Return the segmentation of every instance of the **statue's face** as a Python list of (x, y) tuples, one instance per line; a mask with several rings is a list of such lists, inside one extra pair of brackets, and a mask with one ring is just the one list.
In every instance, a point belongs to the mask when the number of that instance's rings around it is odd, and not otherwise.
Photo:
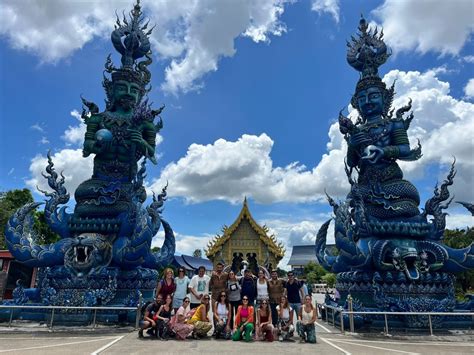
[(121, 80), (114, 83), (113, 89), (114, 101), (114, 107), (120, 107), (126, 110), (129, 110), (137, 105), (140, 97), (140, 87), (135, 83), (129, 82)]
[(360, 113), (364, 119), (368, 119), (375, 118), (381, 115), (383, 112), (384, 105), (383, 94), (380, 88), (376, 87), (371, 87), (367, 89), (359, 91), (357, 95), (357, 101), (359, 108)]

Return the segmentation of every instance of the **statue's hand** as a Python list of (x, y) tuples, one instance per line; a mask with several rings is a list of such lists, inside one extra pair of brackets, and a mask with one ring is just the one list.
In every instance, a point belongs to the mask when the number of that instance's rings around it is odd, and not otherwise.
[(367, 142), (367, 137), (366, 133), (362, 132), (359, 132), (352, 134), (349, 141), (350, 145), (354, 146), (358, 146)]
[(380, 148), (374, 145), (368, 145), (364, 150), (364, 154), (361, 159), (365, 160), (372, 164), (376, 163), (383, 157), (384, 153), (383, 149)]
[(130, 139), (133, 144), (137, 144), (135, 145), (140, 149), (144, 156), (148, 157), (154, 164), (158, 163), (156, 161), (154, 149), (144, 140), (141, 132), (137, 130), (133, 129), (128, 129), (128, 130), (130, 134)]

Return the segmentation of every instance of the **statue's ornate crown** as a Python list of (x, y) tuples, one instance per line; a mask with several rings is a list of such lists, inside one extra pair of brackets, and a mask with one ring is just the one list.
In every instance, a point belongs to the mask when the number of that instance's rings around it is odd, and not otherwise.
[(391, 54), (391, 50), (387, 46), (383, 40), (383, 28), (379, 33), (377, 28), (373, 31), (369, 27), (365, 19), (362, 15), (358, 27), (359, 33), (357, 34), (358, 38), (351, 36), (351, 41), (347, 43), (347, 62), (355, 69), (360, 72), (360, 78), (358, 81), (355, 92), (351, 100), (352, 106), (358, 109), (357, 98), (357, 92), (367, 89), (369, 87), (377, 87), (381, 89), (384, 94), (384, 116), (387, 116), (393, 100), (394, 94), (394, 84), (388, 90), (378, 73), (378, 68), (385, 63)]
[(377, 28), (372, 32), (363, 16), (360, 19), (358, 30), (359, 29), (358, 38), (351, 37), (351, 42), (347, 42), (348, 51), (347, 52), (347, 61), (352, 67), (361, 73), (361, 79), (364, 79), (368, 77), (378, 77), (378, 67), (385, 63), (388, 58), (391, 54), (391, 50), (386, 45), (383, 40), (383, 29), (379, 34)]
[[(149, 36), (152, 33), (153, 27), (146, 32), (149, 22), (142, 24), (144, 20), (141, 10), (140, 4), (140, 0), (138, 0), (130, 14), (128, 20), (124, 13), (122, 21), (117, 17), (115, 28), (111, 35), (111, 40), (114, 47), (121, 55), (121, 62), (122, 66), (119, 68), (115, 68), (112, 62), (110, 53), (107, 59), (105, 65), (103, 85), (110, 101), (111, 90), (113, 82), (123, 80), (136, 83), (142, 88), (143, 92), (151, 90), (146, 88), (151, 79), (151, 73), (146, 67), (152, 63)], [(105, 72), (111, 74), (112, 80), (105, 76)], [(143, 61), (137, 62), (138, 58), (147, 57)]]

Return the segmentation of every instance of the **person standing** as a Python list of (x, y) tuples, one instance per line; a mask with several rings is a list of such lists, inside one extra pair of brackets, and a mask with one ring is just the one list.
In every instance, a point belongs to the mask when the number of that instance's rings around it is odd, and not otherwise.
[(288, 280), (285, 286), (287, 292), (287, 296), (288, 302), (290, 306), (296, 313), (296, 317), (298, 316), (302, 303), (304, 299), (303, 289), (299, 281), (295, 279), (294, 273), (291, 270), (288, 274)]
[(176, 285), (174, 281), (174, 273), (173, 269), (169, 268), (165, 268), (163, 272), (163, 278), (157, 285), (156, 292), (157, 296), (159, 293), (162, 297), (165, 301), (168, 294), (169, 295), (173, 296), (176, 288)]
[(204, 266), (199, 266), (198, 271), (198, 275), (193, 276), (189, 285), (189, 289), (191, 294), (191, 308), (193, 309), (200, 306), (203, 297), (209, 294), (209, 287), (210, 277), (204, 274), (206, 270)]
[(211, 292), (212, 302), (213, 304), (218, 301), (219, 296), (221, 292), (226, 290), (226, 286), (228, 278), (228, 274), (225, 272), (223, 272), (224, 265), (220, 262), (216, 264), (216, 268), (213, 272), (210, 280), (209, 287)]
[(254, 277), (249, 269), (246, 269), (244, 273), (244, 277), (240, 280), (241, 286), (241, 292), (242, 300), (246, 295), (248, 298), (248, 305), (250, 306), (254, 306), (254, 304), (257, 294), (256, 285), (256, 281)]
[(259, 305), (264, 300), (268, 300), (269, 298), (268, 286), (268, 282), (266, 278), (265, 277), (263, 270), (259, 270), (258, 274), (258, 278), (256, 283), (257, 297), (257, 304)]
[(269, 298), (270, 303), (270, 307), (272, 314), (272, 323), (275, 328), (278, 323), (278, 313), (276, 309), (280, 302), (281, 297), (286, 294), (285, 284), (284, 280), (278, 278), (278, 274), (276, 270), (271, 270), (271, 278), (268, 282)]
[(231, 312), (231, 323), (233, 326), (234, 322), (234, 314), (237, 310), (238, 307), (241, 303), (241, 287), (239, 281), (236, 276), (234, 271), (231, 270), (228, 275), (227, 288), (226, 288), (228, 296), (229, 301), (232, 307)]
[(181, 267), (178, 270), (178, 275), (175, 279), (175, 283), (176, 287), (173, 299), (173, 307), (176, 313), (178, 309), (182, 306), (184, 298), (185, 298), (188, 292), (188, 289), (190, 281), (188, 277), (185, 274), (185, 269)]

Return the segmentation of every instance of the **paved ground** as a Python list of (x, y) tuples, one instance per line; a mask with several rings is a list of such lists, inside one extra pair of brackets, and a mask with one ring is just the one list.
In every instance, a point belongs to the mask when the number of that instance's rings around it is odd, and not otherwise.
[[(317, 330), (318, 338), (318, 344), (301, 344), (297, 342), (275, 342), (271, 343), (257, 342), (249, 343), (211, 340), (163, 341), (148, 339), (137, 339), (137, 332), (123, 329), (111, 330), (100, 329), (93, 331), (84, 329), (80, 332), (63, 331), (57, 328), (53, 333), (43, 329), (30, 329), (26, 332), (24, 327), (21, 332), (6, 328), (0, 328), (0, 354), (65, 354), (69, 355), (86, 354), (149, 354), (153, 353), (174, 354), (262, 354), (308, 354), (312, 353), (327, 354), (369, 354), (427, 354), (431, 355), (444, 354), (474, 354), (474, 343), (472, 337), (460, 336), (452, 336), (445, 338), (435, 337), (430, 341), (430, 337), (414, 338), (407, 340), (396, 340), (392, 338), (383, 338), (367, 339), (352, 335), (342, 335), (336, 330), (319, 321)], [(439, 339), (450, 339), (448, 341)]]

